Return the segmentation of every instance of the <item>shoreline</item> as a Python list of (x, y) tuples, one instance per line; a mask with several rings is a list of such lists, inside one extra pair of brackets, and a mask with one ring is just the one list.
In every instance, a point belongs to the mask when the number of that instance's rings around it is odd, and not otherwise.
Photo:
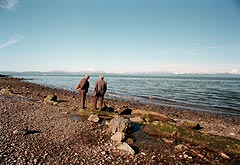
[[(79, 108), (79, 95), (75, 92), (69, 91), (62, 89), (56, 89), (32, 83), (25, 82), (21, 79), (11, 78), (0, 78), (0, 90), (8, 87), (12, 89), (14, 95), (8, 95), (0, 94), (1, 129), (1, 148), (6, 149), (0, 151), (0, 161), (7, 162), (25, 163), (30, 162), (44, 163), (48, 162), (53, 163), (90, 163), (108, 163), (112, 162), (126, 164), (130, 162), (140, 164), (172, 163), (175, 164), (183, 163), (200, 164), (229, 164), (240, 161), (240, 156), (228, 156), (231, 158), (225, 158), (218, 153), (202, 149), (205, 159), (201, 159), (197, 156), (192, 155), (190, 159), (180, 156), (185, 152), (189, 155), (189, 151), (177, 152), (174, 148), (176, 144), (168, 144), (156, 138), (144, 135), (140, 132), (137, 133), (137, 140), (135, 145), (140, 149), (139, 154), (133, 155), (127, 155), (123, 152), (114, 149), (109, 142), (109, 136), (101, 123), (96, 124), (86, 121), (78, 121), (70, 119), (69, 114), (72, 111), (77, 111)], [(146, 110), (160, 113), (174, 119), (180, 126), (183, 122), (192, 121), (199, 123), (203, 128), (200, 132), (216, 135), (240, 139), (240, 118), (229, 115), (223, 115), (205, 112), (199, 112), (174, 108), (132, 102), (106, 98), (105, 101), (108, 107), (112, 107), (116, 110), (123, 108), (129, 108), (135, 110)], [(58, 105), (50, 105), (43, 102), (43, 99), (50, 94), (56, 94), (60, 101)], [(22, 129), (36, 130), (42, 133), (35, 133), (31, 135), (23, 136)], [(93, 97), (88, 95), (87, 98), (87, 107), (92, 106)], [(15, 154), (10, 154), (12, 150)], [(7, 157), (2, 156), (7, 154)]]
[[(177, 109), (185, 109), (192, 110), (215, 113), (220, 114), (234, 115), (240, 117), (239, 108), (232, 106), (234, 107), (230, 106), (235, 104), (234, 103), (228, 106), (224, 104), (220, 107), (216, 107), (216, 106), (206, 102), (206, 104), (200, 100), (196, 102), (192, 102), (190, 101), (195, 99), (193, 98), (188, 99), (190, 100), (183, 100), (183, 102), (180, 101), (182, 100), (167, 100), (158, 98), (154, 98), (142, 96), (139, 93), (139, 96), (135, 95), (125, 95), (121, 93), (116, 93), (116, 91), (112, 90), (113, 93), (106, 93), (105, 97), (107, 97), (111, 99), (117, 99), (123, 101), (129, 101), (137, 104), (138, 103), (149, 104), (153, 104), (157, 106), (162, 106), (173, 107)], [(26, 79), (26, 81), (41, 84), (46, 85), (40, 81), (35, 81)], [(72, 88), (73, 85), (69, 86), (65, 86), (64, 90), (65, 89), (74, 91), (74, 88)], [(51, 82), (52, 85), (48, 85), (50, 87), (55, 88), (53, 87), (60, 88), (55, 84), (55, 87)], [(93, 91), (89, 91), (90, 94), (91, 96), (92, 92)]]
[[(219, 113), (206, 110), (198, 111), (195, 110), (182, 107), (182, 108), (177, 107), (173, 106), (169, 106), (153, 104), (149, 103), (149, 104), (137, 101), (132, 101), (119, 99), (109, 98), (111, 97), (107, 98), (104, 98), (104, 102), (109, 106), (115, 109), (119, 109), (123, 107), (128, 107), (126, 108), (145, 110), (161, 113), (164, 115), (171, 117), (176, 118), (176, 120), (181, 120), (183, 119), (190, 120), (198, 122), (204, 122), (205, 119), (208, 124), (213, 121), (217, 121), (221, 119), (222, 120), (221, 122), (225, 123), (228, 125), (235, 125), (235, 124), (239, 126), (239, 132), (240, 130), (240, 117), (235, 115), (229, 114)], [(15, 79), (22, 82), (23, 83), (29, 84), (36, 85), (51, 91), (50, 93), (54, 94), (53, 90), (54, 91), (59, 91), (65, 95), (67, 95), (64, 93), (70, 93), (72, 94), (75, 101), (73, 104), (76, 107), (72, 108), (75, 110), (79, 109), (79, 99), (75, 100), (79, 95), (77, 91), (65, 90), (67, 89), (60, 88), (56, 88), (50, 87), (46, 85), (41, 85), (39, 84), (26, 81), (25, 80), (24, 78), (11, 78), (13, 77), (6, 75), (8, 76), (3, 78), (6, 78)], [(93, 96), (88, 94), (87, 95), (86, 103), (88, 104), (92, 104), (93, 102)], [(218, 134), (216, 135), (227, 136), (229, 135)], [(240, 139), (240, 135), (238, 136), (237, 134), (237, 138)]]

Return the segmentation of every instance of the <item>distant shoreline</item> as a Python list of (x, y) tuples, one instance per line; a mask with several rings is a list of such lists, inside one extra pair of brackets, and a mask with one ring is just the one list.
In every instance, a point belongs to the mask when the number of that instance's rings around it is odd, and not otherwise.
[(11, 76), (9, 75), (4, 75), (0, 74), (0, 77), (6, 77), (6, 78)]
[(81, 76), (86, 74), (87, 73), (91, 75), (92, 76), (97, 76), (100, 74), (102, 74), (106, 76), (135, 76), (139, 77), (144, 76), (149, 76), (149, 77), (153, 76), (154, 77), (163, 76), (172, 77), (170, 76), (185, 77), (208, 77), (206, 78), (213, 77), (233, 77), (240, 78), (240, 74), (224, 73), (178, 73), (158, 72), (134, 72), (114, 73), (110, 73), (102, 71), (97, 72), (87, 71), (76, 72), (52, 71), (47, 72), (35, 71), (26, 71), (22, 72), (8, 71), (0, 71), (0, 74), (18, 76), (39, 76), (43, 75), (48, 76)]

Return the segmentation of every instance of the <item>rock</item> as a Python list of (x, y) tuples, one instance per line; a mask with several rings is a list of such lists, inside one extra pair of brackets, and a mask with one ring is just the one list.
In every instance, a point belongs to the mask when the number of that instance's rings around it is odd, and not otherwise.
[(134, 117), (130, 118), (130, 121), (136, 123), (143, 123), (143, 118), (142, 120), (141, 116), (136, 116), (138, 117)]
[(17, 134), (18, 132), (18, 130), (15, 130), (14, 129), (13, 134)]
[(135, 141), (137, 140), (134, 138), (127, 138), (126, 143), (130, 145), (132, 145), (134, 142)]
[(100, 120), (98, 116), (94, 114), (91, 114), (88, 119), (88, 121), (96, 122), (96, 123), (100, 121), (98, 120)]
[(117, 146), (117, 149), (126, 151), (131, 154), (134, 155), (135, 153), (135, 151), (126, 143), (124, 142), (120, 144)]
[(147, 154), (143, 152), (140, 153), (145, 156), (147, 155)]
[(223, 157), (225, 159), (230, 159), (230, 157), (224, 153), (222, 152), (221, 151), (220, 156)]
[(53, 102), (57, 102), (57, 95), (48, 95), (44, 100), (44, 102), (50, 103)]
[(125, 133), (131, 132), (131, 128), (132, 130), (133, 128), (129, 120), (122, 117), (118, 117), (113, 119), (110, 121), (109, 127), (112, 133), (121, 132), (127, 132)]
[(104, 107), (100, 110), (103, 111), (110, 112), (114, 112), (114, 108), (112, 107), (108, 107), (104, 102)]
[(174, 144), (175, 139), (173, 138), (168, 139), (170, 138), (162, 138), (163, 141), (168, 144)]
[(203, 126), (202, 128), (198, 122), (197, 125), (192, 129), (199, 130), (203, 129)]
[(192, 157), (186, 154), (185, 155), (184, 153), (183, 158), (188, 159), (192, 159)]
[(180, 151), (188, 148), (184, 145), (182, 144), (180, 144), (174, 147), (176, 149), (174, 150)]
[(12, 90), (11, 90), (8, 88), (4, 88), (2, 89), (1, 89), (0, 93), (2, 94), (9, 95), (13, 94)]
[(132, 111), (132, 110), (128, 108), (120, 112), (120, 115), (131, 115)]
[(235, 133), (229, 132), (231, 133), (227, 133), (231, 136), (235, 136)]
[(111, 138), (111, 140), (118, 142), (122, 142), (125, 138), (125, 133), (121, 132), (116, 132)]

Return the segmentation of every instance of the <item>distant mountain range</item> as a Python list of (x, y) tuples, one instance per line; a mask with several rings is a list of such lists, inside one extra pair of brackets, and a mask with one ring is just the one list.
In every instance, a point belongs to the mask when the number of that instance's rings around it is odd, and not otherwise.
[(96, 72), (88, 71), (74, 72), (56, 71), (43, 72), (37, 71), (18, 72), (6, 71), (0, 71), (0, 75), (4, 75), (21, 76), (39, 76), (43, 75), (54, 76), (62, 76), (66, 75), (73, 76), (82, 76), (86, 74), (86, 73), (91, 75), (92, 76), (97, 76), (101, 74), (105, 75), (106, 76), (148, 76), (171, 76), (190, 77), (240, 77), (240, 74), (221, 73), (209, 74), (194, 73), (188, 74), (190, 73), (180, 74), (171, 73), (159, 72), (149, 72), (145, 73), (141, 72), (129, 73), (107, 73), (103, 71)]

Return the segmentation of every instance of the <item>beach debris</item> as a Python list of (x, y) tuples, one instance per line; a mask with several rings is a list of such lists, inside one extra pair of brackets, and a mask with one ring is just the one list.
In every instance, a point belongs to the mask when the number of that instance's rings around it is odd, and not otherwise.
[(124, 132), (128, 133), (132, 131), (133, 131), (133, 127), (129, 119), (126, 119), (122, 117), (115, 117), (117, 118), (113, 118), (110, 122), (109, 127), (112, 133), (120, 132)]
[(111, 141), (112, 140), (116, 142), (122, 142), (125, 138), (125, 133), (123, 132), (117, 132), (111, 137)]
[(117, 147), (117, 149), (126, 151), (127, 152), (133, 155), (135, 154), (135, 152), (127, 143), (123, 142), (124, 143), (120, 143)]
[(100, 119), (97, 115), (93, 114), (91, 114), (88, 119), (88, 121), (96, 122), (96, 123), (100, 121)]

